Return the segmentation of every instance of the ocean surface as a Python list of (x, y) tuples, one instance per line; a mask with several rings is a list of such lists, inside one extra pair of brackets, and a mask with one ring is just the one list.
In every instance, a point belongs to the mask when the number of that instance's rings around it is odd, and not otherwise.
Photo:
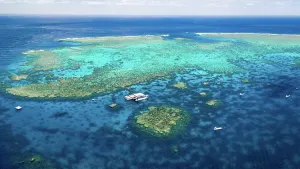
[[(261, 18), (176, 17), (147, 18), (139, 17), (74, 17), (0, 16), (0, 157), (0, 169), (61, 169), (216, 169), (300, 169), (300, 125), (300, 46), (298, 34), (300, 34), (300, 18)], [(63, 78), (74, 77), (80, 78), (91, 75), (96, 68), (120, 70), (120, 77), (127, 67), (132, 68), (131, 61), (144, 66), (136, 67), (142, 74), (133, 75), (141, 78), (151, 74), (153, 78), (130, 83), (114, 90), (101, 91), (96, 87), (96, 92), (86, 97), (69, 98), (62, 94), (53, 99), (48, 93), (44, 98), (30, 97), (30, 92), (10, 93), (5, 89), (33, 84), (48, 84), (52, 82), (63, 83)], [(142, 133), (133, 127), (136, 115), (150, 106), (163, 106), (165, 105), (178, 107), (186, 111), (191, 118), (184, 131), (171, 138), (159, 138)], [(56, 69), (47, 67), (43, 64), (51, 60), (50, 54), (36, 54), (45, 58), (42, 63), (30, 62), (32, 67), (26, 67), (28, 57), (23, 53), (30, 50), (48, 50), (60, 57), (70, 57), (80, 65), (73, 69), (66, 67)], [(143, 35), (162, 36), (164, 39), (153, 40), (143, 39), (136, 41), (114, 39), (99, 47), (99, 42), (90, 44), (60, 41), (67, 38), (106, 37), (146, 37)], [(149, 99), (138, 102), (124, 100), (125, 95), (139, 92), (149, 94)], [(12, 81), (8, 76), (25, 72), (31, 78)], [(208, 107), (206, 103), (214, 98), (223, 103), (218, 107)], [(108, 78), (93, 83), (104, 86), (110, 82)], [(87, 82), (80, 82), (81, 86), (74, 91), (85, 91)], [(224, 35), (200, 35), (195, 33), (235, 33)], [(177, 82), (185, 83), (185, 88), (175, 87)], [(200, 96), (200, 92), (208, 93), (207, 99)], [(123, 83), (122, 79), (112, 79), (118, 84)], [(275, 35), (279, 37), (273, 41), (267, 38)], [(199, 56), (205, 64), (201, 68), (201, 60), (197, 59), (199, 49)], [(121, 44), (110, 48), (111, 43), (117, 42)], [(131, 57), (123, 60), (122, 52)], [(178, 65), (165, 64), (165, 59)], [(154, 73), (169, 73), (158, 77)], [(113, 103), (117, 103), (116, 109), (109, 107)], [(15, 106), (22, 106), (23, 110), (17, 111)], [(43, 69), (34, 69), (38, 63)], [(223, 127), (215, 132), (213, 127)], [(117, 57), (112, 61), (108, 59), (112, 56)], [(145, 59), (142, 55), (153, 55)], [(162, 60), (157, 54), (167, 58)], [(154, 71), (148, 72), (147, 67)], [(80, 56), (76, 50), (81, 50)], [(118, 64), (113, 67), (112, 62)], [(104, 54), (100, 56), (102, 49)]]

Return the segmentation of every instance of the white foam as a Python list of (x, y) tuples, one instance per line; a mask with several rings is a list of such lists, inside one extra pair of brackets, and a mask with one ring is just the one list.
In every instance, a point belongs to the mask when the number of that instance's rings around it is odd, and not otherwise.
[(91, 37), (82, 37), (66, 38), (56, 40), (58, 41), (67, 41), (74, 40), (87, 39), (91, 39), (104, 38), (102, 39), (116, 37), (122, 38), (123, 37), (128, 38), (143, 37), (156, 37), (154, 36), (166, 37), (170, 35), (168, 34), (163, 34), (159, 35), (134, 35), (118, 36), (107, 36)]
[(300, 36), (300, 34), (282, 34), (266, 33), (250, 33), (252, 32), (240, 33), (237, 32), (233, 33), (219, 33), (221, 32), (217, 33), (219, 32), (212, 33), (198, 32), (200, 33), (196, 33), (194, 34), (201, 35), (262, 35), (277, 36), (279, 35), (284, 36)]

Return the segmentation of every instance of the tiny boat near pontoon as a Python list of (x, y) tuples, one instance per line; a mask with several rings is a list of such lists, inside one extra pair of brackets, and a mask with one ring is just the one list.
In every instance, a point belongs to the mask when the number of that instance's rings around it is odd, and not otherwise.
[(214, 129), (215, 131), (224, 129), (221, 127), (214, 127)]
[(15, 107), (16, 110), (21, 110), (23, 108), (20, 106)]
[(137, 101), (144, 100), (148, 98), (148, 95), (146, 95), (142, 93), (137, 93), (133, 94), (126, 96), (125, 97), (126, 100), (133, 100)]

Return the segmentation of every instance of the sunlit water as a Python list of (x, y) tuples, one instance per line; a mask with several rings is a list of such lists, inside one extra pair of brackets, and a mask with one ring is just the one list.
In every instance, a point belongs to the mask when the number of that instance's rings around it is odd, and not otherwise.
[[(0, 50), (2, 91), (0, 112), (1, 130), (1, 168), (42, 168), (34, 161), (29, 160), (36, 154), (43, 156), (42, 164), (47, 162), (55, 164), (57, 168), (92, 169), (120, 168), (155, 169), (177, 168), (230, 169), (240, 168), (251, 169), (295, 169), (300, 167), (299, 129), (300, 95), (300, 36), (285, 34), (300, 34), (299, 30), (300, 20), (296, 18), (248, 18), (244, 19), (232, 18), (167, 18), (163, 19), (77, 18), (12, 18), (2, 17)], [(156, 138), (142, 134), (133, 127), (134, 117), (149, 106), (174, 106), (184, 109), (192, 117), (184, 132), (171, 139)], [(138, 92), (146, 93), (150, 96), (146, 101), (136, 102), (126, 101), (123, 96)], [(80, 41), (85, 39), (70, 39), (58, 41), (65, 38), (102, 37), (110, 37), (96, 41)], [(214, 99), (222, 101), (222, 106), (213, 108), (206, 105), (207, 101)], [(7, 77), (13, 74), (27, 74), (27, 79), (14, 81)], [(257, 33), (255, 34), (196, 34), (200, 32), (208, 32)], [(186, 89), (180, 89), (173, 86), (178, 82), (186, 83)], [(134, 35), (137, 40), (129, 40), (123, 37)], [(69, 90), (74, 93), (69, 97), (63, 92)], [(35, 55), (28, 50), (43, 50)], [(200, 92), (208, 92), (208, 97), (201, 97)], [(24, 108), (17, 112), (14, 107), (19, 105)], [(115, 102), (119, 107), (113, 108), (108, 106)], [(214, 131), (214, 127), (222, 127), (224, 130)], [(35, 56), (43, 59), (31, 62)], [(61, 87), (53, 89), (52, 83)], [(69, 77), (78, 78), (68, 82)], [(42, 88), (31, 87), (42, 84)], [(173, 146), (177, 147), (178, 152), (173, 151)], [(102, 68), (95, 74), (97, 68)]]

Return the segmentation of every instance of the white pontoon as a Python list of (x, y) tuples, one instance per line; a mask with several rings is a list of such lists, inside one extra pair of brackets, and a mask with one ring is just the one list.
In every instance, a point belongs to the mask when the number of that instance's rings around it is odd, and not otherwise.
[(148, 98), (148, 95), (146, 95), (142, 93), (137, 93), (133, 94), (126, 96), (125, 97), (126, 100), (133, 100), (137, 101), (144, 100)]

